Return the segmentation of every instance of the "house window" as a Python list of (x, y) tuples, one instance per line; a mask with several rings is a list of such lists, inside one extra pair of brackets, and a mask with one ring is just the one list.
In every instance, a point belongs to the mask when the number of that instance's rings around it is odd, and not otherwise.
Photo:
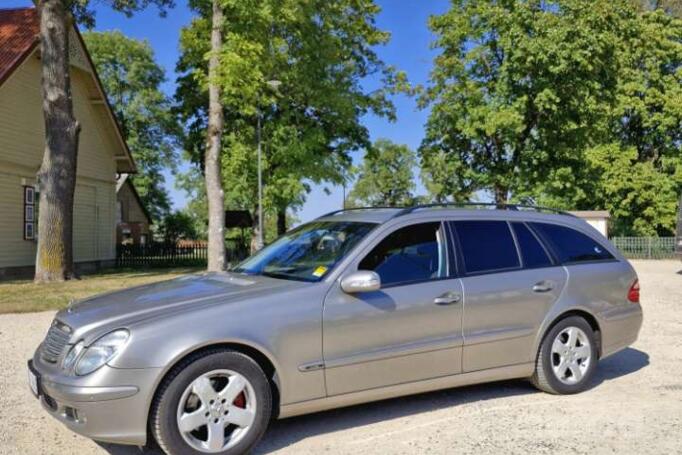
[(116, 220), (117, 224), (120, 224), (121, 223), (123, 219), (122, 214), (122, 205), (121, 201), (117, 201), (116, 214)]
[(37, 194), (33, 186), (24, 186), (24, 205), (23, 228), (23, 236), (24, 240), (35, 240), (37, 236), (36, 234), (37, 226), (37, 216), (38, 212), (37, 207)]

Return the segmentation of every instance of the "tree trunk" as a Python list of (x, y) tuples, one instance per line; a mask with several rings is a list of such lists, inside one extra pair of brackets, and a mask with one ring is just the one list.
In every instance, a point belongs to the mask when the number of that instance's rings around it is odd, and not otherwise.
[(506, 204), (508, 200), (508, 189), (505, 187), (501, 187), (503, 186), (496, 185), (494, 188), (495, 202), (498, 204)]
[(277, 214), (277, 232), (278, 236), (280, 236), (286, 233), (287, 229), (286, 214), (286, 208), (281, 208), (283, 209), (278, 209)]
[(208, 271), (221, 271), (225, 269), (225, 257), (224, 228), (225, 224), (224, 195), (222, 187), (221, 166), (221, 137), (224, 123), (223, 108), (220, 98), (220, 89), (216, 80), (219, 63), (219, 53), (222, 47), (222, 37), (223, 11), (218, 0), (213, 0), (212, 11), (211, 52), (208, 71), (209, 85), (209, 112), (207, 142), (205, 157), (205, 174), (208, 205)]
[(35, 271), (35, 282), (60, 281), (75, 278), (73, 263), (73, 207), (76, 179), (78, 144), (80, 126), (73, 113), (69, 58), (69, 34), (73, 20), (63, 0), (42, 0), (39, 4), (42, 76), (41, 80), (45, 134), (45, 148), (42, 163), (37, 175), (40, 198), (38, 220), (38, 242)]

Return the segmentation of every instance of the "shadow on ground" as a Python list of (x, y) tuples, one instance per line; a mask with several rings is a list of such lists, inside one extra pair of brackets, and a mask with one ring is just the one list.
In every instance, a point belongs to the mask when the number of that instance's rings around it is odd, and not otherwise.
[[(263, 440), (255, 450), (255, 454), (265, 454), (284, 448), (309, 437), (363, 426), (382, 421), (394, 419), (455, 406), (507, 397), (540, 393), (525, 380), (513, 380), (451, 389), (392, 399), (273, 422)], [(649, 365), (649, 355), (634, 348), (628, 348), (600, 362), (591, 387), (595, 387), (610, 380), (631, 374)], [(131, 455), (143, 453), (139, 448), (127, 446), (100, 444), (110, 455)], [(161, 451), (146, 449), (144, 455), (161, 455)]]

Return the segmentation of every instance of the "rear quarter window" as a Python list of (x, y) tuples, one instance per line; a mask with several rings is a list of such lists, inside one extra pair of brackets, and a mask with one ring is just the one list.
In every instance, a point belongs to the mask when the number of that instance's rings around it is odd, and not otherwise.
[(545, 249), (533, 233), (523, 223), (515, 222), (512, 225), (521, 253), (523, 261), (523, 266), (527, 268), (533, 268), (548, 267), (553, 265), (552, 262)]
[(549, 245), (561, 263), (576, 263), (600, 261), (613, 260), (613, 255), (602, 245), (590, 237), (574, 229), (558, 225), (542, 223), (531, 223), (531, 225)]

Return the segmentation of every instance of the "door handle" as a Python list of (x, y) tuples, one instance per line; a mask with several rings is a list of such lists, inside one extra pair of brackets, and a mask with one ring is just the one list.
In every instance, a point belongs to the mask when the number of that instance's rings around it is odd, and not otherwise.
[(460, 302), (461, 298), (460, 294), (452, 292), (448, 292), (444, 294), (435, 298), (434, 303), (442, 306), (454, 304)]
[(533, 292), (542, 293), (551, 291), (553, 289), (553, 285), (551, 282), (547, 281), (543, 281), (536, 283), (532, 288)]

